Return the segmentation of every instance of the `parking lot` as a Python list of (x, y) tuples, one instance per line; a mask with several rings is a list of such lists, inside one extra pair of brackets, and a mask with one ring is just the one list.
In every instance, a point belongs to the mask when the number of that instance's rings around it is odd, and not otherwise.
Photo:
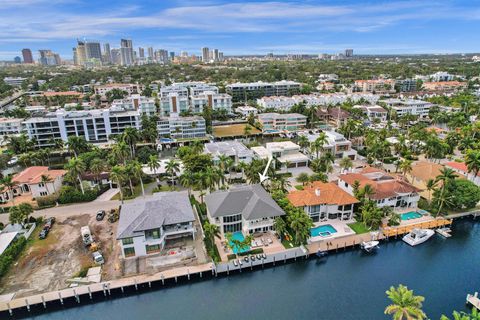
[(80, 233), (80, 228), (85, 225), (89, 226), (94, 237), (105, 260), (105, 264), (102, 268), (102, 279), (108, 280), (116, 278), (121, 275), (118, 257), (119, 247), (115, 239), (117, 223), (109, 223), (106, 218), (101, 221), (96, 221), (95, 215), (87, 214), (79, 214), (79, 215), (57, 218), (46, 238), (41, 241), (38, 236), (44, 224), (39, 225), (32, 235), (24, 252), (8, 273), (2, 280), (0, 284), (0, 294), (4, 294), (16, 292), (16, 297), (20, 297), (67, 287), (66, 280), (75, 276), (79, 276), (82, 270), (94, 265), (91, 252), (83, 244)]

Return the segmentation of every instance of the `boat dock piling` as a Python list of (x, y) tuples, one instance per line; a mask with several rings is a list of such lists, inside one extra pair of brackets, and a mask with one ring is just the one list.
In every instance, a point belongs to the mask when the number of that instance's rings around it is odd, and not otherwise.
[(478, 297), (478, 292), (475, 292), (473, 295), (469, 294), (467, 294), (466, 303), (471, 305), (478, 310), (480, 310), (480, 300)]

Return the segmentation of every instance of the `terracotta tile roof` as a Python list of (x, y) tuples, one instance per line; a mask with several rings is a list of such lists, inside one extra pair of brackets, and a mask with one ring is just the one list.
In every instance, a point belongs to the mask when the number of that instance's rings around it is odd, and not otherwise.
[[(297, 207), (325, 204), (332, 205), (344, 205), (358, 203), (359, 201), (332, 182), (328, 183), (317, 181), (305, 186), (304, 190), (299, 190), (290, 192), (287, 197), (292, 204)], [(316, 195), (316, 190), (320, 190), (320, 195)]]
[[(415, 163), (412, 167), (412, 171), (409, 175), (416, 178), (416, 179), (421, 180), (426, 182), (430, 179), (436, 179), (437, 176), (441, 174), (440, 169), (441, 171), (444, 167), (443, 165), (426, 161), (422, 161)], [(457, 174), (460, 178), (464, 178), (464, 176)]]
[(357, 173), (349, 173), (340, 175), (338, 179), (347, 183), (351, 186), (355, 181), (359, 181), (360, 188), (370, 185), (375, 193), (371, 198), (377, 200), (393, 197), (395, 197), (400, 194), (405, 194), (422, 191), (404, 180), (403, 177), (390, 175), (383, 171), (372, 167), (367, 167)]
[[(445, 166), (452, 167), (450, 168), (456, 169), (463, 172), (468, 173), (468, 169), (465, 163), (463, 162), (458, 162), (452, 161), (454, 162), (449, 162), (445, 163)], [(480, 177), (480, 172), (476, 175)]]
[(45, 166), (33, 166), (27, 168), (21, 172), (15, 175), (12, 180), (20, 184), (32, 184), (41, 182), (41, 176), (46, 175), (53, 179), (57, 178), (57, 177), (65, 175), (68, 172), (65, 170), (50, 170)]
[(74, 91), (55, 92), (53, 92), (55, 91), (47, 91), (43, 93), (43, 96), (49, 97), (56, 96), (83, 96), (82, 93), (81, 93)]

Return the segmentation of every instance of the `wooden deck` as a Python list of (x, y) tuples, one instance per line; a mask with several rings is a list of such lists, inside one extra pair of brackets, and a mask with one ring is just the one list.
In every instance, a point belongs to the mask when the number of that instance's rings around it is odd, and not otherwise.
[(432, 229), (446, 226), (451, 225), (453, 220), (449, 219), (440, 218), (434, 220), (411, 224), (403, 226), (393, 227), (387, 227), (382, 230), (382, 232), (386, 237), (390, 237), (404, 234), (409, 233), (412, 229), (416, 228), (427, 229)]

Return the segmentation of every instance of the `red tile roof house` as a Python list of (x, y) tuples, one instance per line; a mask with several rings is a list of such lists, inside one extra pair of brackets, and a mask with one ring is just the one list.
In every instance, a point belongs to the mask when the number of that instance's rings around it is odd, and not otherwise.
[(287, 196), (288, 200), (296, 207), (302, 208), (311, 218), (313, 222), (325, 221), (328, 219), (336, 219), (347, 220), (352, 218), (354, 204), (359, 202), (357, 199), (332, 182), (328, 183), (317, 181), (306, 185), (303, 190), (291, 191)]
[(468, 180), (472, 181), (472, 182), (478, 186), (480, 186), (480, 171), (474, 178), (474, 175), (471, 171), (469, 174), (466, 164), (463, 162), (448, 162), (444, 164), (445, 166), (450, 168), (457, 172), (462, 174), (466, 176)]
[(338, 179), (338, 186), (351, 195), (353, 195), (353, 184), (358, 180), (361, 189), (367, 185), (371, 186), (375, 193), (369, 198), (375, 201), (379, 207), (391, 206), (394, 209), (413, 208), (417, 208), (420, 197), (419, 192), (422, 191), (406, 181), (400, 176), (395, 176), (388, 174), (382, 170), (370, 167), (362, 168), (359, 172), (354, 172), (340, 175)]
[[(64, 177), (67, 171), (63, 170), (49, 170), (49, 168), (45, 166), (33, 166), (27, 168), (13, 177), (12, 181), (16, 183), (13, 192), (14, 197), (21, 195), (31, 195), (33, 199), (38, 197), (50, 195), (60, 190)], [(11, 198), (8, 190), (4, 188), (0, 195), (0, 202), (4, 203), (10, 201)], [(46, 183), (42, 182), (42, 175), (48, 176), (52, 181)]]

